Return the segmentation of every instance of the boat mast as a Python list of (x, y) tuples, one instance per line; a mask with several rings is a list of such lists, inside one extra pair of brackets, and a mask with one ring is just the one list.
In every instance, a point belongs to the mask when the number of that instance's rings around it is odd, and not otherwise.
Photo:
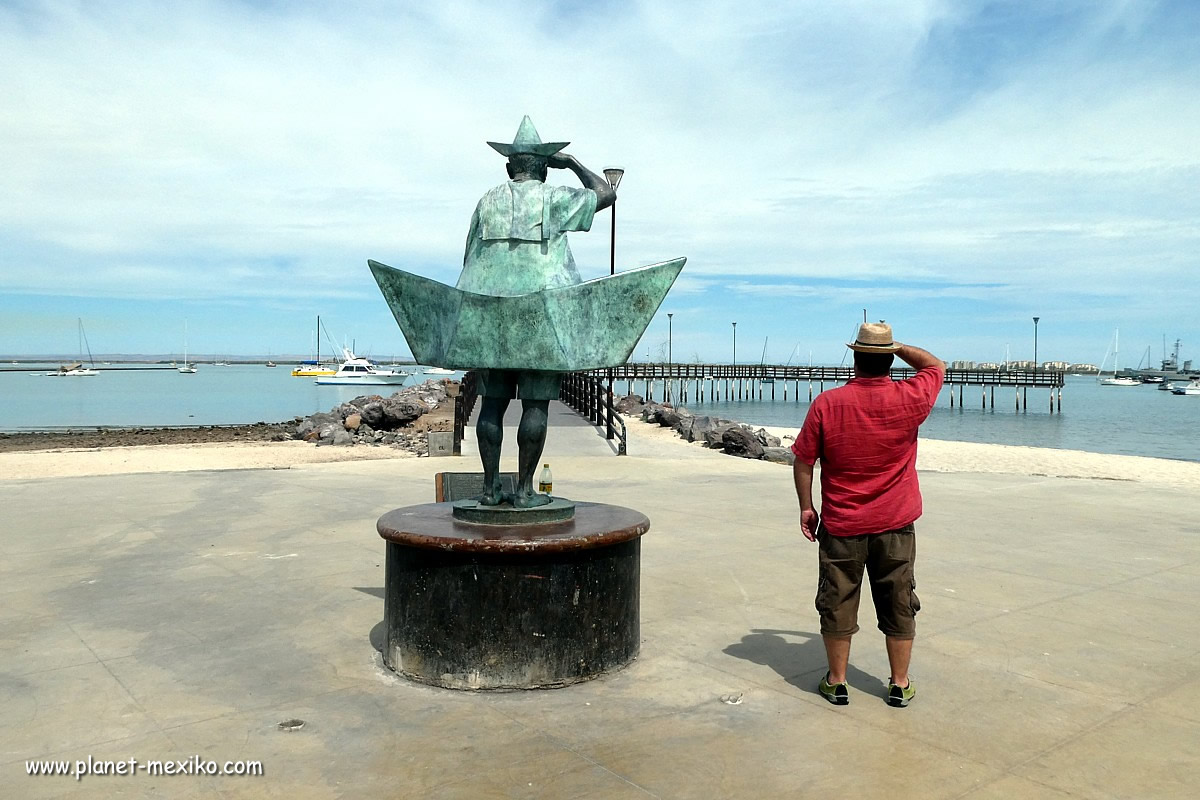
[(80, 338), (83, 346), (80, 349), (82, 355), (83, 347), (86, 347), (89, 358), (90, 365), (94, 368), (94, 361), (90, 349), (90, 345), (87, 340), (86, 333), (82, 324), (81, 318), (77, 318)]

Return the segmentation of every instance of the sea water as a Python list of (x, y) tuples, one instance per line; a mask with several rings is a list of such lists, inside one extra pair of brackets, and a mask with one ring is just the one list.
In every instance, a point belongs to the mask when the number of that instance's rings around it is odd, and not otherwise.
[[(313, 377), (292, 377), (289, 366), (237, 365), (226, 367), (200, 365), (196, 374), (181, 374), (171, 368), (131, 370), (112, 365), (94, 377), (47, 377), (44, 372), (0, 371), (0, 431), (94, 428), (106, 426), (141, 427), (240, 424), (283, 421), (330, 409), (361, 394), (390, 395), (398, 386), (318, 386)], [(1009, 387), (995, 389), (995, 408), (982, 408), (982, 387), (964, 387), (962, 406), (958, 404), (958, 387), (944, 387), (930, 416), (921, 429), (921, 436), (936, 439), (1031, 446), (1200, 461), (1200, 396), (1176, 396), (1153, 385), (1102, 388), (1093, 377), (1068, 376), (1062, 395), (1062, 411), (1051, 413), (1049, 389), (1029, 389), (1026, 410), (1015, 410), (1016, 389)], [(691, 385), (686, 405), (691, 411), (767, 426), (798, 430), (808, 409), (808, 384), (788, 384), (788, 400), (783, 400), (783, 383), (777, 382), (774, 401), (770, 401), (771, 385), (763, 386), (763, 401), (757, 399), (759, 385), (744, 383), (755, 399), (697, 403)], [(431, 378), (418, 367), (404, 367), (417, 370), (403, 385), (413, 385)], [(664, 398), (662, 382), (655, 384), (654, 399)], [(636, 394), (646, 393), (640, 380), (631, 387)], [(614, 390), (623, 394), (627, 383), (618, 380)], [(949, 394), (953, 389), (956, 406), (950, 408)]]
[[(983, 408), (983, 387), (970, 385), (963, 388), (963, 405), (959, 404), (959, 387), (944, 386), (933, 411), (920, 430), (920, 436), (934, 439), (1029, 446), (1196, 461), (1200, 461), (1200, 396), (1177, 396), (1150, 383), (1132, 387), (1101, 387), (1093, 376), (1067, 376), (1062, 393), (1061, 413), (1050, 411), (1050, 389), (1028, 389), (1025, 410), (1016, 410), (1017, 389), (1010, 387), (995, 388), (995, 407), (991, 408), (991, 388), (987, 390), (987, 408)], [(795, 382), (788, 382), (788, 399), (784, 402), (782, 381), (775, 383), (775, 400), (771, 402), (771, 384), (763, 385), (763, 401), (758, 401), (758, 383), (742, 383), (752, 389), (753, 399), (699, 403), (694, 397), (694, 382), (688, 389), (688, 400), (682, 404), (691, 411), (765, 426), (799, 430), (808, 408), (808, 382), (800, 381), (798, 403)], [(664, 398), (662, 381), (656, 383), (652, 394), (657, 402)], [(645, 382), (634, 381), (633, 392), (645, 395)], [(626, 389), (625, 381), (617, 381), (614, 390), (622, 394)], [(813, 383), (813, 396), (819, 392), (819, 383)], [(950, 391), (954, 391), (954, 408), (950, 407)], [(678, 396), (678, 382), (671, 391)], [(722, 399), (726, 391), (718, 383)]]
[(451, 376), (422, 375), (423, 367), (405, 366), (396, 369), (417, 370), (400, 385), (369, 385), (357, 386), (317, 385), (314, 377), (291, 376), (291, 366), (266, 367), (262, 364), (221, 366), (200, 364), (195, 374), (184, 374), (171, 367), (133, 369), (122, 365), (98, 366), (99, 374), (93, 377), (48, 377), (45, 370), (33, 372), (0, 370), (0, 431), (54, 430), (105, 427), (153, 427), (246, 424), (258, 422), (279, 422), (328, 410), (359, 395), (389, 395), (403, 387)]

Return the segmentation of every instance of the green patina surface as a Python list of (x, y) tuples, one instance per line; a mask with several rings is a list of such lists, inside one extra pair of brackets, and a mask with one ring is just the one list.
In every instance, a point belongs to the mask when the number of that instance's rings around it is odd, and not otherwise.
[(618, 366), (627, 360), (684, 265), (686, 258), (682, 258), (564, 287), (553, 288), (519, 296), (505, 297), (470, 293), (369, 260), (371, 270), (418, 363), (453, 369), (501, 369), (567, 372)]

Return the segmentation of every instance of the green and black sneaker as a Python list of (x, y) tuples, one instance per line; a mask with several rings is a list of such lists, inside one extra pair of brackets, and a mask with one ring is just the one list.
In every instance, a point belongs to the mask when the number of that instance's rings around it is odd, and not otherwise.
[(913, 682), (910, 677), (907, 686), (903, 688), (892, 683), (889, 677), (889, 682), (887, 702), (890, 706), (897, 707), (906, 707), (915, 696), (916, 692)]
[(819, 689), (820, 694), (831, 703), (837, 705), (847, 705), (849, 702), (848, 689), (848, 684), (844, 682), (833, 684), (829, 682), (829, 672), (820, 680)]

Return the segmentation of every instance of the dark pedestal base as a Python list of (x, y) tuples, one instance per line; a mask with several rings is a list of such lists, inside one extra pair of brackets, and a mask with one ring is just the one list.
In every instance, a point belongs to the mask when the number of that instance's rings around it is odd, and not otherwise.
[(603, 504), (577, 503), (575, 519), (564, 522), (525, 526), (493, 526), (469, 524), (453, 519), (448, 502), (397, 509), (380, 518), (377, 529), (387, 542), (384, 661), (390, 668), (413, 680), (454, 689), (557, 688), (622, 668), (636, 657), (639, 647), (640, 536), (650, 527), (647, 519), (637, 511)]

